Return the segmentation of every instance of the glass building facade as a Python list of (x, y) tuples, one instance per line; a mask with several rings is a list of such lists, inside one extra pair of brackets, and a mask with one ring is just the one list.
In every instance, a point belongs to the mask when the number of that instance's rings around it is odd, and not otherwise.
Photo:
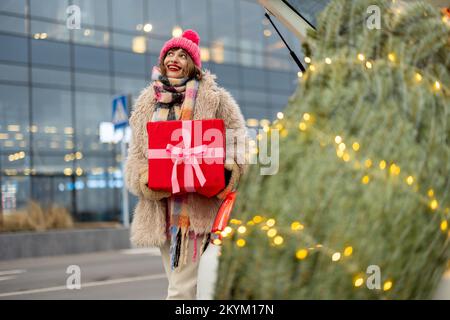
[[(120, 146), (99, 141), (99, 123), (111, 120), (111, 105), (113, 97), (122, 94), (130, 94), (134, 99), (150, 81), (151, 67), (157, 63), (159, 52), (164, 42), (181, 30), (193, 28), (201, 35), (202, 66), (217, 75), (219, 84), (231, 92), (239, 104), (246, 118), (253, 125), (263, 119), (273, 120), (277, 112), (283, 109), (298, 83), (297, 74), (298, 68), (289, 56), (289, 52), (264, 16), (264, 9), (255, 1), (239, 0), (1, 0), (0, 5), (0, 155), (1, 210), (4, 214), (21, 208), (31, 198), (43, 205), (57, 204), (66, 207), (77, 221), (120, 221), (122, 180)], [(68, 29), (68, 18), (72, 14), (66, 10), (71, 4), (80, 7), (80, 29)], [(300, 54), (299, 42), (279, 23), (275, 22), (292, 48)], [(136, 200), (132, 195), (129, 208), (134, 206)]]

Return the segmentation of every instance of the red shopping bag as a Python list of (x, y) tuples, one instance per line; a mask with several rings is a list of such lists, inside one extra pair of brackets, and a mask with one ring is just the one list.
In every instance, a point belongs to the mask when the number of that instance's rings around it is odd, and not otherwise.
[(222, 240), (222, 238), (220, 233), (224, 230), (228, 223), (236, 198), (236, 191), (231, 191), (233, 192), (228, 193), (221, 205), (215, 218), (211, 231), (214, 238)]

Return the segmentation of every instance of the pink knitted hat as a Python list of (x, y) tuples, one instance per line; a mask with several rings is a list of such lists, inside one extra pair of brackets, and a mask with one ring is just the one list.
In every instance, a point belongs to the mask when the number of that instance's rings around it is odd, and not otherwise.
[(189, 29), (184, 31), (181, 37), (175, 37), (171, 39), (166, 42), (161, 50), (159, 60), (161, 64), (166, 54), (170, 49), (175, 48), (181, 48), (185, 50), (190, 56), (197, 67), (201, 68), (201, 62), (199, 45), (200, 39), (198, 33), (193, 30)]

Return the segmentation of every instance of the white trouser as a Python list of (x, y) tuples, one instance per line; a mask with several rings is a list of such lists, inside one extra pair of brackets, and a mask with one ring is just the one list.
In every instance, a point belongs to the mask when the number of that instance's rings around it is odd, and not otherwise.
[[(215, 283), (217, 275), (218, 259), (218, 255), (221, 248), (210, 243), (201, 257), (197, 256), (196, 260), (192, 261), (194, 246), (194, 240), (189, 238), (187, 263), (183, 265), (181, 260), (178, 268), (171, 270), (170, 261), (170, 244), (168, 240), (160, 249), (164, 267), (169, 283), (166, 300), (192, 300), (196, 299), (208, 300), (213, 298)], [(200, 253), (203, 236), (197, 239), (197, 252)]]

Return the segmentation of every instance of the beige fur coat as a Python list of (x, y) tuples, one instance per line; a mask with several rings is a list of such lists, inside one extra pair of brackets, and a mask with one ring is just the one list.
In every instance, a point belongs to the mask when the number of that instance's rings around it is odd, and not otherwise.
[[(148, 168), (147, 156), (148, 142), (147, 138), (146, 125), (152, 117), (156, 103), (152, 86), (151, 84), (143, 90), (134, 105), (129, 122), (132, 132), (132, 139), (129, 146), (125, 167), (125, 183), (130, 192), (139, 197), (138, 203), (135, 208), (131, 228), (131, 242), (136, 246), (142, 247), (161, 246), (166, 240), (166, 199), (158, 200), (149, 200), (143, 197), (139, 184), (140, 174)], [(215, 80), (216, 76), (205, 70), (202, 80), (200, 80), (194, 112), (193, 120), (218, 118), (223, 119), (227, 129), (233, 129), (231, 138), (227, 130), (226, 145), (227, 164), (233, 162), (238, 164), (240, 176), (246, 171), (245, 159), (247, 158), (245, 152), (246, 148), (240, 148), (233, 152), (236, 144), (234, 137), (247, 137), (244, 119), (240, 109), (232, 96), (224, 89), (218, 86)], [(193, 209), (189, 212), (191, 228), (198, 234), (210, 232), (215, 216), (222, 201), (216, 197), (208, 198), (192, 192), (188, 197), (189, 208)]]

